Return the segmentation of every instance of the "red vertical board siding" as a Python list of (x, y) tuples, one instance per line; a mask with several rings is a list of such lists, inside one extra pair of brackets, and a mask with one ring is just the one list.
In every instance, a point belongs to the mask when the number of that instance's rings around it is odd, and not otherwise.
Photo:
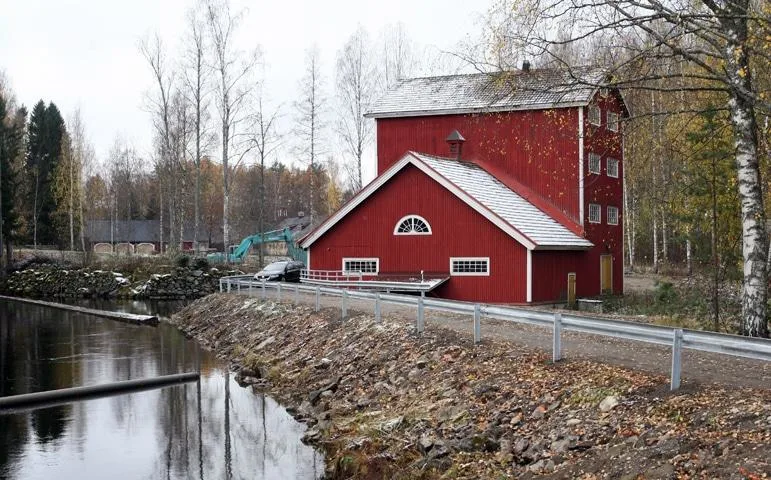
[[(381, 274), (420, 272), (449, 274), (449, 257), (490, 257), (490, 276), (454, 276), (436, 291), (437, 295), (445, 298), (496, 303), (522, 303), (526, 301), (527, 252), (525, 248), (414, 166), (407, 166), (317, 240), (311, 247), (310, 268), (318, 270), (342, 270), (342, 257), (379, 257)], [(420, 215), (429, 222), (433, 234), (424, 236), (398, 236), (393, 234), (396, 223), (403, 217), (411, 214)]]
[[(378, 174), (382, 173), (401, 158), (409, 150), (441, 156), (449, 156), (449, 148), (444, 139), (456, 128), (466, 140), (463, 146), (463, 157), (481, 165), (493, 172), (502, 172), (528, 187), (570, 218), (578, 222), (578, 115), (576, 107), (558, 109), (459, 115), (450, 115), (377, 119), (377, 140)], [(506, 178), (498, 178), (505, 183)]]
[[(623, 289), (623, 149), (621, 127), (617, 133), (607, 129), (606, 123), (608, 110), (621, 114), (623, 109), (616, 95), (609, 94), (605, 97), (596, 94), (594, 101), (601, 108), (601, 126), (589, 125), (587, 110), (584, 116), (584, 170), (585, 174), (584, 187), (584, 207), (585, 217), (584, 224), (586, 236), (595, 246), (589, 253), (585, 267), (577, 279), (579, 296), (600, 295), (600, 255), (613, 255), (613, 293), (621, 294)], [(601, 171), (600, 175), (588, 173), (588, 160), (590, 151), (601, 155)], [(607, 162), (608, 156), (619, 160), (619, 178), (607, 177)], [(597, 224), (588, 221), (590, 203), (600, 204), (601, 208), (601, 222)], [(607, 205), (619, 208), (618, 225), (607, 225)]]
[(578, 277), (582, 276), (582, 271), (585, 267), (588, 252), (582, 251), (534, 251), (532, 261), (534, 276), (532, 296), (533, 302), (566, 301), (567, 295), (568, 273), (576, 273), (577, 279), (577, 295), (587, 296), (587, 293), (579, 293)]

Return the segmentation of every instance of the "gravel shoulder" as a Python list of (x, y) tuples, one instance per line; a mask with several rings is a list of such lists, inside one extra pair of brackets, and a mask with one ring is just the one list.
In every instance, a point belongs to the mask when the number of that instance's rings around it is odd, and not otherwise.
[[(658, 375), (669, 376), (671, 364), (671, 347), (630, 341), (603, 336), (572, 332), (564, 332), (562, 341), (564, 361), (587, 360), (616, 365)], [(699, 384), (717, 384), (731, 386), (771, 389), (771, 363), (750, 359), (690, 350), (683, 350), (682, 387), (690, 387)], [(481, 323), (482, 340), (491, 339), (508, 341), (526, 348), (534, 348), (550, 353), (552, 346), (552, 335), (549, 330), (535, 326), (482, 318)], [(429, 329), (438, 325), (472, 337), (473, 333), (473, 321), (471, 317), (443, 312), (434, 312), (427, 310), (425, 314), (425, 328)], [(383, 315), (397, 321), (415, 324), (416, 309), (383, 303), (381, 311)], [(358, 299), (349, 299), (349, 315), (357, 313), (371, 314), (374, 310), (374, 302)], [(320, 302), (323, 308), (340, 308), (340, 298), (322, 296)], [(297, 297), (300, 303), (313, 306), (315, 302), (315, 296), (300, 293)], [(283, 301), (294, 302), (294, 293), (284, 292)]]

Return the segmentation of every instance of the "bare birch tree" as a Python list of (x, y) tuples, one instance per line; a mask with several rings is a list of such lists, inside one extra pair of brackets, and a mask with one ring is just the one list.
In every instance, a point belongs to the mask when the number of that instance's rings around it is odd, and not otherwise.
[(396, 85), (399, 81), (409, 77), (414, 73), (417, 68), (418, 61), (416, 57), (414, 45), (407, 32), (405, 26), (401, 21), (393, 25), (388, 25), (384, 30), (382, 36), (382, 68), (383, 74), (381, 78), (383, 84), (381, 89), (389, 89)]
[(304, 162), (309, 163), (309, 218), (312, 226), (315, 221), (315, 185), (314, 179), (319, 157), (323, 154), (326, 147), (323, 142), (322, 135), (325, 125), (323, 114), (327, 103), (323, 90), (323, 82), (319, 49), (315, 45), (306, 51), (306, 67), (305, 72), (300, 82), (300, 98), (295, 102), (296, 118), (295, 133), (298, 139), (297, 152)]
[[(281, 141), (281, 137), (276, 130), (276, 124), (279, 114), (279, 108), (269, 112), (264, 102), (264, 92), (261, 90), (257, 100), (257, 109), (254, 116), (253, 132), (252, 141), (258, 154), (260, 182), (259, 191), (259, 210), (258, 227), (260, 232), (265, 232), (265, 174), (266, 162), (280, 145)], [(260, 266), (263, 266), (264, 244), (260, 243), (258, 254)]]
[(193, 239), (193, 249), (196, 254), (200, 254), (199, 241), (201, 210), (201, 161), (202, 157), (208, 149), (208, 140), (210, 136), (207, 128), (209, 119), (208, 104), (209, 85), (207, 80), (210, 73), (210, 68), (206, 61), (207, 43), (205, 21), (201, 19), (198, 10), (192, 10), (188, 16), (188, 31), (186, 41), (184, 73), (185, 92), (188, 100), (193, 106), (193, 121), (194, 151), (192, 155), (195, 167)]
[[(139, 45), (140, 52), (148, 63), (152, 71), (155, 86), (155, 94), (148, 94), (149, 110), (151, 114), (156, 137), (158, 154), (155, 158), (155, 167), (159, 180), (159, 194), (162, 204), (163, 198), (163, 184), (174, 185), (168, 180), (164, 181), (170, 172), (172, 161), (171, 157), (172, 145), (172, 135), (171, 131), (172, 115), (171, 109), (172, 97), (172, 92), (174, 88), (174, 77), (165, 54), (163, 44), (159, 36), (155, 35), (152, 40), (143, 40)], [(161, 253), (163, 253), (164, 235), (164, 223), (163, 208), (159, 210), (159, 236)], [(170, 240), (169, 245), (174, 244)]]
[[(561, 56), (566, 46), (576, 45), (591, 53), (591, 59), (609, 66), (608, 85), (623, 88), (652, 90), (662, 92), (711, 92), (724, 96), (724, 108), (729, 114), (733, 131), (738, 194), (741, 204), (744, 273), (742, 301), (742, 333), (751, 336), (768, 337), (767, 308), (768, 288), (766, 258), (768, 243), (759, 164), (758, 115), (771, 111), (768, 94), (755, 79), (755, 67), (768, 65), (771, 55), (767, 47), (767, 39), (771, 31), (771, 14), (765, 4), (748, 0), (712, 0), (660, 2), (656, 0), (578, 0), (568, 3), (557, 0), (526, 0), (516, 2), (504, 1), (500, 3), (498, 36), (488, 44), (494, 47), (503, 43), (519, 55), (544, 60), (573, 71), (574, 65)], [(657, 67), (663, 63), (678, 64), (684, 62), (688, 68), (662, 70)], [(489, 55), (480, 62), (495, 63), (495, 55)]]
[(345, 152), (352, 157), (353, 163), (346, 162), (345, 167), (352, 191), (357, 192), (362, 188), (362, 160), (365, 150), (370, 147), (374, 136), (374, 128), (373, 121), (363, 118), (375, 95), (378, 82), (377, 71), (371, 54), (372, 48), (367, 32), (360, 26), (351, 36), (343, 47), (338, 53), (336, 85), (339, 113), (335, 127), (344, 147)]
[(220, 116), (221, 160), (223, 167), (223, 239), (225, 255), (225, 261), (229, 262), (230, 227), (229, 223), (230, 165), (231, 146), (237, 148), (236, 142), (239, 137), (238, 126), (244, 122), (246, 116), (245, 107), (248, 97), (254, 86), (252, 76), (254, 68), (258, 65), (260, 57), (259, 50), (249, 53), (237, 50), (234, 44), (236, 34), (242, 19), (242, 13), (231, 12), (230, 3), (226, 0), (205, 0), (205, 6), (208, 30), (211, 43), (212, 68), (217, 79), (216, 96), (215, 103)]

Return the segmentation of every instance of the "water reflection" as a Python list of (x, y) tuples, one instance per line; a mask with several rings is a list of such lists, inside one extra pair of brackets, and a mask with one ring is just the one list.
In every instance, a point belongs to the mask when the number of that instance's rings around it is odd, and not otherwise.
[(24, 413), (0, 415), (0, 478), (19, 479), (76, 478), (82, 479), (125, 478), (318, 478), (323, 471), (323, 458), (299, 441), (303, 428), (271, 399), (240, 388), (217, 360), (169, 326), (161, 325), (157, 328), (137, 326), (27, 305), (0, 302), (0, 396), (197, 370), (200, 363), (202, 381), (163, 389), (98, 399)]

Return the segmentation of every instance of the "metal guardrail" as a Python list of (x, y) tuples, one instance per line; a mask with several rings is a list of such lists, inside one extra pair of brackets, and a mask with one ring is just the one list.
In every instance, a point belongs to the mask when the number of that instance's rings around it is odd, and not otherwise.
[(416, 333), (422, 333), (425, 326), (425, 310), (471, 315), (474, 319), (473, 326), (474, 343), (481, 342), (481, 317), (539, 326), (553, 330), (553, 362), (562, 359), (562, 331), (585, 333), (641, 342), (672, 346), (672, 360), (670, 380), (670, 390), (677, 390), (681, 384), (682, 350), (687, 349), (721, 354), (771, 362), (771, 340), (712, 332), (675, 328), (611, 319), (539, 311), (535, 310), (431, 298), (360, 290), (351, 290), (312, 285), (257, 281), (251, 276), (233, 276), (220, 278), (220, 291), (257, 294), (266, 299), (268, 290), (275, 290), (280, 302), (283, 295), (293, 295), (296, 303), (301, 292), (315, 295), (315, 310), (320, 310), (320, 296), (341, 297), (342, 318), (347, 317), (348, 303), (351, 299), (373, 300), (376, 320), (381, 322), (381, 308), (383, 303), (412, 307), (416, 308)]

